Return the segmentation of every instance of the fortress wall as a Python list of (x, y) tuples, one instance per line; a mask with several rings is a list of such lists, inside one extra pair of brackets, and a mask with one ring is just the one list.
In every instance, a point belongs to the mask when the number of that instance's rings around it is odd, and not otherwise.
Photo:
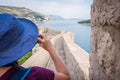
[[(35, 66), (46, 67), (48, 65), (50, 58), (50, 56), (48, 52), (42, 48), (37, 44), (32, 50), (33, 55), (20, 66), (28, 67)], [(51, 38), (56, 36), (57, 35), (61, 33), (61, 31), (59, 31), (52, 29), (48, 28), (44, 28), (39, 27), (40, 29), (39, 28), (39, 32), (41, 28), (45, 35), (46, 34), (48, 37), (49, 38), (51, 39)], [(54, 67), (53, 65), (52, 67)], [(41, 32), (40, 31), (40, 33), (41, 33)], [(54, 43), (53, 42), (53, 44), (54, 44)]]
[[(52, 37), (52, 39), (51, 40), (55, 48), (57, 53), (59, 54), (63, 61), (67, 66), (68, 70), (69, 69), (71, 77), (71, 80), (89, 80), (89, 54), (82, 49), (77, 45), (74, 42), (74, 35), (70, 32), (66, 32), (68, 31), (55, 35), (57, 36)], [(55, 68), (54, 64), (47, 51), (46, 51), (40, 47), (35, 47), (33, 50), (34, 53), (33, 54), (26, 62), (21, 65), (25, 67), (35, 66), (39, 66), (48, 68), (49, 69), (53, 69), (51, 70), (56, 71)]]
[(22, 66), (27, 67), (25, 68), (35, 66), (46, 67), (50, 58), (50, 56), (48, 52), (42, 48), (41, 47), (37, 47), (34, 52), (32, 56), (21, 65)]
[(89, 80), (89, 69), (88, 71), (89, 67), (89, 54), (82, 49), (77, 45), (70, 39), (71, 33), (67, 32), (66, 34), (62, 36), (63, 38), (63, 44), (65, 53), (65, 57), (66, 65), (68, 65), (68, 67), (71, 72), (71, 76), (72, 80)]
[(92, 54), (90, 56), (90, 80), (120, 80), (120, 0), (93, 0), (93, 3), (91, 7), (91, 18), (92, 34), (91, 32)]
[[(67, 66), (70, 72), (71, 78), (71, 80), (89, 80), (89, 69), (88, 71), (89, 67), (89, 54), (82, 49), (77, 45), (74, 43), (74, 35), (72, 33), (68, 32), (63, 32), (65, 33), (62, 33), (56, 36), (52, 39), (52, 41), (54, 45), (54, 48), (55, 46), (57, 52), (63, 60), (64, 62)], [(52, 60), (50, 58), (50, 61), (48, 67), (50, 69), (51, 69), (55, 71), (55, 68)]]

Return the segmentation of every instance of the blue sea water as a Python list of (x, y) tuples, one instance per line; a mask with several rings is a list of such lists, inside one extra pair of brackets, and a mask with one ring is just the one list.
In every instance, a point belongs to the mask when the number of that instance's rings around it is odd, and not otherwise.
[(69, 31), (74, 33), (74, 38), (76, 39), (74, 39), (76, 44), (89, 53), (90, 53), (91, 50), (90, 45), (90, 37), (91, 29), (90, 25), (80, 24), (76, 23), (79, 21), (77, 20), (56, 20), (58, 21), (53, 21), (44, 23), (40, 22), (40, 25), (41, 23), (42, 27), (46, 27), (53, 28), (54, 29), (64, 31), (62, 30), (67, 31)]

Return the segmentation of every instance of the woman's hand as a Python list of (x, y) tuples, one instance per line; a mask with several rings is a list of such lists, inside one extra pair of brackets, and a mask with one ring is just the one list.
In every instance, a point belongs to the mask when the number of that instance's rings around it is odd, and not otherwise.
[(49, 52), (53, 50), (54, 49), (52, 44), (50, 40), (49, 40), (45, 34), (40, 34), (38, 38), (38, 44), (42, 47)]
[(46, 35), (42, 34), (40, 34), (38, 38), (38, 42), (40, 46), (47, 50), (49, 52), (52, 59), (55, 65), (57, 72), (55, 74), (54, 80), (70, 80), (70, 78), (69, 71), (68, 71), (66, 66), (65, 65), (62, 61), (61, 59), (57, 54), (52, 44), (48, 38), (47, 39)]

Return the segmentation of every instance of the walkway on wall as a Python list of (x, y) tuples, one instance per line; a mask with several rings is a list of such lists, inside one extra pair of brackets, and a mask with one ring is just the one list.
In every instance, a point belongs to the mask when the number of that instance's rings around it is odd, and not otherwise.
[[(56, 36), (54, 33), (54, 37), (50, 35), (51, 36), (47, 35), (50, 37), (53, 44), (57, 52), (60, 56), (64, 62), (67, 66), (70, 72), (71, 77), (72, 79), (70, 80), (89, 80), (89, 54), (82, 49), (77, 45), (74, 42), (74, 37), (72, 33), (68, 32), (62, 32), (60, 33), (56, 33)], [(55, 71), (55, 68), (52, 60), (49, 55), (47, 51), (46, 51), (40, 47), (35, 47), (33, 50), (33, 56), (30, 57), (22, 66), (26, 67), (33, 66), (40, 66), (51, 69)], [(50, 31), (48, 31), (50, 34), (51, 29)]]

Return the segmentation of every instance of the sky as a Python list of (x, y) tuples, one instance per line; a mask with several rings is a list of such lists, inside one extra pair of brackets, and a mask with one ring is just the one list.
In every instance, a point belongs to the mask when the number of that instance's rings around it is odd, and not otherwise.
[(86, 19), (90, 19), (90, 7), (93, 1), (94, 0), (0, 0), (0, 5), (9, 6), (25, 7), (37, 12), (39, 12), (46, 15), (56, 15), (60, 16), (64, 18), (71, 18)]

